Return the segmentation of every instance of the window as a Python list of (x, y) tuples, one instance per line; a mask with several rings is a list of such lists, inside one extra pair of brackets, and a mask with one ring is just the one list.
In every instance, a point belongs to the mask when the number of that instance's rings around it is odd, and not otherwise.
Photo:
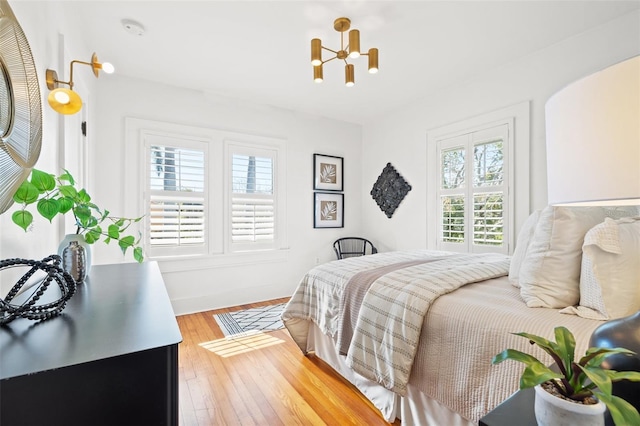
[(476, 130), (453, 137), (443, 138), (437, 141), (439, 180), (437, 192), (439, 225), (438, 248), (445, 250), (472, 252), (495, 251), (508, 253), (508, 210), (509, 206), (508, 175), (508, 158), (509, 124), (501, 124), (489, 128)]
[(126, 119), (126, 143), (123, 171), (125, 183), (124, 206), (127, 217), (144, 216), (144, 220), (134, 226), (142, 231), (146, 258), (164, 262), (163, 269), (167, 271), (179, 271), (216, 266), (251, 264), (257, 262), (279, 261), (287, 257), (286, 198), (286, 140), (277, 138), (133, 118)]
[(150, 135), (146, 139), (148, 194), (146, 201), (148, 208), (146, 227), (146, 237), (147, 247), (150, 256), (189, 255), (206, 253), (207, 243), (207, 180), (206, 144), (200, 142)]
[(241, 251), (273, 248), (276, 237), (276, 194), (274, 172), (277, 158), (276, 151), (234, 143), (230, 143), (228, 150), (230, 158), (230, 201), (229, 230), (231, 251)]

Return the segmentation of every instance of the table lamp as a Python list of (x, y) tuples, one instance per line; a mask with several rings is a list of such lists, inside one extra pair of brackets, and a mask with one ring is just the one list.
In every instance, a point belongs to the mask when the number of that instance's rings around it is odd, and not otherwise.
[[(566, 87), (551, 97), (545, 105), (548, 187), (549, 205), (599, 205), (603, 206), (640, 205), (640, 56), (636, 56), (588, 76)], [(613, 370), (631, 370), (640, 371), (640, 311), (632, 315), (604, 323), (595, 330), (591, 337), (590, 346), (607, 347), (623, 347), (638, 353), (635, 357), (623, 355), (614, 355), (607, 358), (602, 365)], [(640, 411), (640, 383), (622, 381), (613, 384), (613, 394), (625, 399)]]

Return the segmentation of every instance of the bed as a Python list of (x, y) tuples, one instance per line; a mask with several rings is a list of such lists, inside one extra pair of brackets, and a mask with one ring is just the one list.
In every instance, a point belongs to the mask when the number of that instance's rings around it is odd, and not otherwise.
[[(636, 238), (640, 233), (640, 219), (605, 219), (608, 213), (605, 209), (548, 207), (531, 215), (520, 232), (514, 255), (470, 254), (424, 250), (397, 251), (335, 261), (311, 269), (302, 279), (281, 317), (292, 338), (305, 354), (314, 353), (358, 388), (390, 423), (399, 417), (404, 425), (471, 425), (517, 390), (522, 367), (518, 362), (507, 362), (493, 367), (491, 358), (507, 347), (529, 352), (551, 363), (551, 359), (512, 332), (524, 331), (553, 338), (553, 328), (563, 324), (576, 335), (578, 355), (586, 350), (590, 335), (603, 319), (614, 318), (603, 309), (599, 312), (580, 297), (580, 291), (587, 292), (580, 279), (582, 274), (598, 281), (600, 295), (605, 295), (602, 306), (612, 306), (608, 293), (619, 293), (619, 289), (609, 288), (606, 279), (586, 272), (598, 259), (592, 255), (583, 256), (583, 245), (596, 244), (605, 224), (619, 236)], [(622, 310), (616, 300), (615, 317), (640, 309), (640, 298), (627, 296)], [(638, 289), (638, 261), (631, 269), (632, 285)], [(570, 283), (554, 290), (559, 276)], [(560, 271), (553, 271), (553, 261), (560, 264)], [(623, 256), (636, 256), (627, 249)], [(637, 251), (637, 239), (630, 245)], [(566, 244), (569, 237), (573, 238), (573, 244)], [(604, 232), (610, 243), (611, 233)], [(584, 266), (583, 257), (591, 263)]]

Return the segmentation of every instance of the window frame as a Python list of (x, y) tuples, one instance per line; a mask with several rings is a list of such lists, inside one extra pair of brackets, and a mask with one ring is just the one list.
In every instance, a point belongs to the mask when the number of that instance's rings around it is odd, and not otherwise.
[(437, 203), (438, 167), (437, 140), (466, 133), (471, 129), (486, 127), (503, 123), (512, 123), (509, 144), (509, 159), (511, 174), (509, 188), (509, 194), (512, 203), (508, 221), (510, 232), (506, 239), (508, 246), (508, 253), (512, 255), (518, 230), (526, 220), (530, 213), (530, 189), (529, 185), (530, 155), (530, 101), (525, 101), (481, 114), (462, 120), (430, 129), (426, 131), (427, 164), (426, 177), (426, 189), (427, 209), (425, 218), (427, 233), (427, 249), (437, 249), (437, 240), (439, 235), (438, 224)]
[[(238, 266), (266, 262), (282, 262), (288, 258), (288, 245), (286, 222), (286, 168), (287, 140), (283, 138), (256, 135), (182, 124), (129, 117), (125, 117), (125, 146), (122, 159), (124, 167), (122, 193), (122, 205), (123, 217), (134, 217), (143, 216), (147, 210), (144, 202), (145, 198), (146, 176), (144, 136), (148, 134), (191, 139), (208, 143), (209, 174), (208, 179), (210, 184), (208, 194), (209, 210), (208, 229), (207, 234), (209, 243), (207, 252), (202, 254), (186, 255), (175, 254), (163, 257), (150, 256), (145, 252), (146, 259), (160, 262), (163, 272), (179, 272), (191, 270)], [(227, 177), (225, 147), (228, 140), (261, 146), (278, 150), (278, 164), (275, 176), (279, 190), (277, 206), (280, 210), (278, 216), (278, 240), (272, 249), (231, 252), (227, 242), (226, 225), (227, 190), (226, 183)], [(131, 226), (131, 232), (144, 232), (144, 220)]]
[[(437, 204), (437, 216), (438, 220), (436, 246), (440, 250), (476, 253), (496, 252), (508, 254), (511, 229), (513, 203), (511, 198), (509, 189), (513, 182), (511, 170), (511, 151), (513, 128), (513, 120), (507, 120), (503, 123), (492, 123), (468, 130), (456, 135), (444, 135), (436, 140), (438, 179), (436, 190)], [(503, 195), (502, 212), (503, 210), (502, 245), (489, 245), (475, 244), (474, 211), (476, 195), (495, 193), (500, 191)], [(503, 140), (503, 162), (502, 169), (503, 177), (501, 185), (476, 186), (474, 182), (474, 159), (476, 146), (488, 143), (496, 139)], [(447, 242), (442, 239), (443, 231), (443, 218), (442, 199), (446, 196), (464, 198), (464, 240), (460, 243)], [(444, 150), (458, 149), (462, 149), (465, 153), (464, 159), (465, 169), (464, 185), (458, 188), (442, 188), (442, 154)]]

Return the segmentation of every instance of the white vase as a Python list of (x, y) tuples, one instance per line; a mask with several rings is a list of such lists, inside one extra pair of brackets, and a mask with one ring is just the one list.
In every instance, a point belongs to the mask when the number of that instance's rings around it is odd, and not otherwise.
[(604, 417), (604, 413), (606, 409), (606, 405), (599, 400), (597, 404), (587, 405), (574, 403), (555, 396), (546, 391), (540, 384), (535, 387), (535, 416), (539, 426), (604, 426), (605, 422)]
[(91, 249), (91, 245), (85, 242), (83, 235), (77, 234), (67, 234), (63, 239), (60, 244), (57, 253), (62, 259), (64, 250), (68, 247), (71, 241), (77, 241), (79, 245), (85, 249), (85, 258), (86, 262), (85, 269), (87, 275), (89, 272), (92, 264)]

